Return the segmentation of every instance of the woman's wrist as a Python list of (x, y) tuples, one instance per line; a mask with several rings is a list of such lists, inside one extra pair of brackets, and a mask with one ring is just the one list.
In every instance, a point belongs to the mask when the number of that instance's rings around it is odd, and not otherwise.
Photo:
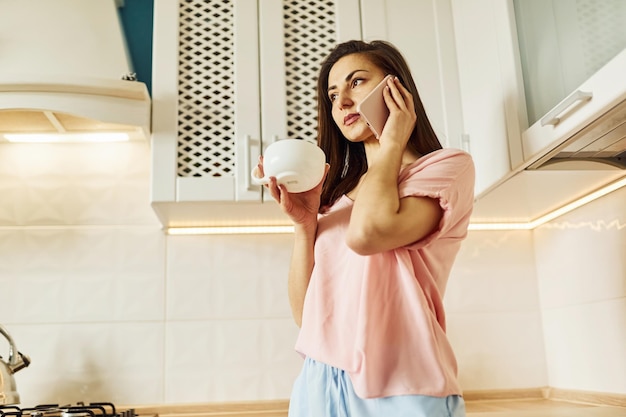
[(294, 234), (297, 239), (315, 239), (317, 228), (317, 220), (313, 221), (314, 222), (298, 223), (294, 224)]

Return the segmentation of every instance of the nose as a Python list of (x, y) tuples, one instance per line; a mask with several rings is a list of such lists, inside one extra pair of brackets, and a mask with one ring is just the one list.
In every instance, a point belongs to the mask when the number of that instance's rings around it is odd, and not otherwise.
[(339, 109), (343, 110), (343, 109), (351, 107), (354, 103), (349, 93), (344, 91), (345, 92), (339, 92), (338, 94), (337, 101)]

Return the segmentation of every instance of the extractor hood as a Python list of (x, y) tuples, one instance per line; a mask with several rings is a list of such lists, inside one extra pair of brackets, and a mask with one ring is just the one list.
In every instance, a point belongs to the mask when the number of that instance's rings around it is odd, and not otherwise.
[(146, 85), (134, 79), (126, 46), (125, 38), (118, 14), (119, 0), (0, 0), (0, 143), (13, 135), (62, 133), (71, 136), (87, 133), (126, 133), (129, 140), (148, 140), (150, 135), (151, 101)]
[(476, 198), (472, 222), (484, 224), (499, 223), (529, 225), (549, 214), (608, 185), (615, 184), (626, 176), (626, 76), (626, 48), (592, 75), (571, 94), (549, 112), (522, 133), (523, 161), (505, 177)]
[(574, 161), (580, 161), (582, 166), (596, 166), (600, 169), (606, 169), (606, 165), (622, 169), (626, 169), (626, 77), (626, 49), (624, 49), (537, 122), (530, 127), (523, 135), (523, 148), (525, 159), (531, 162), (526, 169), (535, 169), (550, 168), (554, 163), (567, 162), (569, 166), (575, 166)]

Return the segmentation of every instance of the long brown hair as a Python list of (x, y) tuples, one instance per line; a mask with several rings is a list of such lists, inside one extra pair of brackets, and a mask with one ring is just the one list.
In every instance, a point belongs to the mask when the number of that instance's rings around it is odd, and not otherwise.
[(368, 42), (352, 40), (337, 45), (324, 60), (321, 65), (317, 86), (318, 108), (318, 127), (317, 142), (325, 153), (330, 169), (322, 190), (320, 212), (324, 211), (339, 198), (354, 188), (363, 174), (367, 171), (368, 167), (363, 143), (354, 143), (347, 140), (333, 120), (331, 112), (332, 104), (327, 94), (329, 72), (335, 63), (344, 56), (352, 54), (360, 54), (386, 73), (395, 75), (412, 95), (417, 118), (416, 125), (408, 141), (407, 148), (420, 155), (425, 155), (442, 147), (428, 119), (409, 68), (402, 54), (390, 43), (380, 40)]

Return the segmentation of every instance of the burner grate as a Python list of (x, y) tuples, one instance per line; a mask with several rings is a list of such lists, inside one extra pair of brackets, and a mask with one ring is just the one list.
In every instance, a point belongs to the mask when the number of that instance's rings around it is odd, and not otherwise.
[(114, 404), (109, 402), (98, 402), (86, 404), (80, 402), (74, 405), (43, 404), (32, 407), (21, 408), (14, 405), (0, 406), (0, 417), (136, 417), (135, 410), (131, 408), (121, 411), (117, 410)]

